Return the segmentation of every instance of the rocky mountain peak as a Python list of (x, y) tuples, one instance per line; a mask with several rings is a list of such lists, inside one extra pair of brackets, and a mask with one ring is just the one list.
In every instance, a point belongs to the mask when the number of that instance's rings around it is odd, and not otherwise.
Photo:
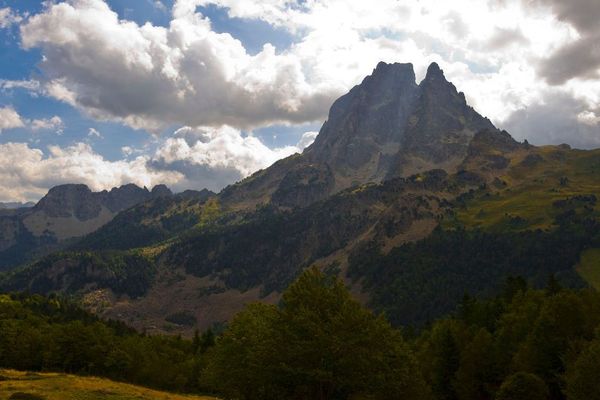
[(100, 205), (87, 185), (83, 184), (63, 184), (51, 188), (46, 195), (34, 207), (33, 211), (42, 211), (47, 215), (51, 217), (69, 217), (72, 215), (81, 220), (90, 218), (98, 214), (100, 210)]
[(348, 187), (353, 181), (378, 180), (384, 175), (385, 161), (380, 165), (380, 155), (385, 159), (398, 151), (407, 126), (407, 121), (418, 97), (419, 91), (412, 64), (389, 64), (380, 62), (371, 75), (366, 77), (360, 84), (351, 89), (349, 93), (341, 97), (332, 105), (328, 118), (314, 143), (305, 153), (314, 161), (328, 163), (338, 176), (335, 186), (339, 188)]
[(116, 213), (141, 202), (149, 200), (154, 197), (171, 196), (172, 192), (164, 185), (157, 185), (151, 193), (147, 188), (141, 188), (134, 184), (128, 184), (113, 188), (109, 191), (92, 192), (89, 187), (83, 184), (66, 184), (53, 187), (33, 208), (34, 212), (43, 212), (50, 217), (74, 217), (82, 221), (94, 218), (99, 215), (102, 207), (106, 207), (111, 213)]
[(413, 66), (411, 63), (391, 63), (379, 62), (373, 71), (371, 75), (367, 76), (363, 81), (363, 83), (378, 81), (384, 81), (393, 85), (391, 86), (397, 86), (403, 84), (416, 85), (416, 79)]
[(441, 80), (446, 81), (446, 79), (443, 72), (439, 66), (436, 62), (432, 62), (429, 66), (427, 70), (426, 76), (424, 80), (424, 82), (429, 82), (437, 80)]
[(237, 200), (255, 198), (257, 202), (272, 201), (285, 207), (304, 206), (349, 187), (370, 182), (378, 182), (398, 177), (403, 177), (433, 169), (443, 169), (449, 173), (455, 172), (467, 154), (468, 147), (476, 132), (483, 130), (496, 130), (493, 124), (468, 105), (465, 97), (445, 76), (438, 64), (431, 63), (424, 79), (417, 85), (412, 64), (380, 62), (369, 76), (332, 104), (327, 118), (313, 144), (300, 155), (279, 162), (241, 183), (226, 190), (224, 198)]
[(172, 195), (173, 194), (171, 190), (165, 185), (164, 184), (160, 184), (155, 186), (154, 186), (151, 191), (152, 196), (155, 197), (168, 197)]

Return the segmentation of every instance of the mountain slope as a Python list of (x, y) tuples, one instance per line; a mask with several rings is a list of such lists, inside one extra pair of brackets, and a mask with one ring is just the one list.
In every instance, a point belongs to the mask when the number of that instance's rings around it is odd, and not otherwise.
[(54, 186), (34, 207), (14, 210), (0, 214), (0, 272), (32, 258), (62, 247), (77, 238), (93, 232), (108, 222), (121, 211), (141, 202), (156, 198), (169, 197), (173, 194), (163, 185), (156, 186), (152, 191), (131, 184), (112, 189), (111, 191), (93, 192), (85, 185), (77, 184)]

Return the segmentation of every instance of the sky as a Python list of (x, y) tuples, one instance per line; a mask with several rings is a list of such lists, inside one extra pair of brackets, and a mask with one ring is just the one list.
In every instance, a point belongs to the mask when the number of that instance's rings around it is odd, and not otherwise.
[(432, 0), (265, 0), (261, 1), (239, 0), (0, 0), (0, 201), (38, 201), (53, 185), (83, 182), (96, 191), (131, 183), (150, 187), (163, 182), (176, 191), (207, 188), (215, 191), (308, 146), (314, 139), (333, 101), (371, 73), (377, 62), (412, 62), (419, 81), (431, 62), (437, 62), (459, 90), (464, 92), (470, 105), (518, 139), (536, 144), (568, 144), (578, 148), (600, 148), (600, 23), (600, 0), (458, 0), (443, 2)]

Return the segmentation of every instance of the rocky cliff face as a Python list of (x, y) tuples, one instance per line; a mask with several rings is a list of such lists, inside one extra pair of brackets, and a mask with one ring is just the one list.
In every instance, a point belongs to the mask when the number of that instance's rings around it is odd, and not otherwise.
[(304, 153), (279, 162), (244, 181), (225, 190), (223, 198), (233, 204), (253, 207), (257, 204), (270, 202), (285, 207), (303, 207), (349, 187), (370, 182), (378, 182), (438, 168), (454, 173), (466, 155), (469, 144), (476, 133), (482, 130), (497, 131), (491, 122), (472, 109), (466, 102), (464, 94), (459, 92), (453, 84), (447, 81), (441, 69), (434, 63), (428, 69), (425, 79), (417, 85), (412, 64), (387, 64), (382, 62), (378, 64), (373, 73), (335, 102), (314, 143)]
[(415, 81), (415, 75), (411, 64), (393, 64), (379, 63), (372, 75), (365, 78), (362, 83), (336, 101), (331, 108), (329, 115), (313, 145), (305, 152), (305, 156), (315, 162), (327, 164), (336, 172), (336, 187), (340, 189), (356, 183), (363, 183), (367, 181), (379, 181), (386, 175), (390, 160), (397, 154), (406, 135), (409, 119), (419, 98), (419, 88)]

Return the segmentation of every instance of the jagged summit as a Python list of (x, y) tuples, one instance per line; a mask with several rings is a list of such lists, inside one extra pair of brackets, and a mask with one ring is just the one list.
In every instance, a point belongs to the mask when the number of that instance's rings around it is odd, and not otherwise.
[(379, 62), (373, 71), (371, 75), (367, 76), (363, 81), (363, 83), (367, 82), (371, 80), (375, 80), (381, 77), (395, 81), (409, 81), (416, 84), (416, 77), (414, 72), (413, 63), (393, 63)]
[(439, 66), (436, 62), (432, 62), (429, 66), (424, 81), (429, 81), (437, 79), (441, 79), (446, 80), (443, 72)]
[(252, 200), (252, 204), (272, 201), (282, 206), (303, 206), (349, 187), (369, 182), (377, 182), (438, 168), (454, 173), (466, 155), (469, 143), (479, 130), (497, 130), (490, 120), (480, 115), (467, 104), (465, 97), (451, 82), (447, 81), (438, 64), (431, 63), (424, 79), (417, 85), (413, 65), (409, 63), (391, 63), (380, 62), (368, 77), (334, 102), (315, 142), (300, 155), (279, 162), (241, 183), (225, 190), (224, 198), (236, 202)]

